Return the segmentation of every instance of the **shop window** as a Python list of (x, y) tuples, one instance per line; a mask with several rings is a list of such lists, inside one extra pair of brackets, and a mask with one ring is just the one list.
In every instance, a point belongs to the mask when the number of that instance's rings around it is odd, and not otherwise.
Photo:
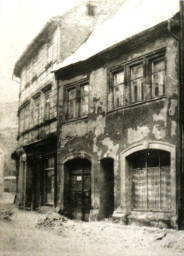
[(69, 120), (78, 118), (83, 117), (88, 115), (89, 101), (88, 99), (89, 95), (89, 85), (87, 84), (77, 84), (77, 85), (66, 88), (66, 99), (65, 97), (66, 103), (66, 120)]
[(130, 105), (139, 102), (147, 101), (148, 100), (165, 95), (165, 82), (166, 78), (165, 59), (163, 52), (159, 53), (149, 56), (145, 56), (136, 63), (130, 62), (132, 63), (125, 63), (124, 65), (114, 68), (109, 71), (109, 81), (108, 106), (108, 110), (109, 110), (127, 105)]
[(171, 201), (170, 203), (171, 195), (170, 172), (170, 153), (164, 151), (158, 150), (147, 150), (132, 154), (131, 159), (132, 185), (132, 205), (134, 210), (157, 211), (170, 211), (171, 207)]
[(44, 204), (54, 205), (54, 197), (55, 177), (54, 173), (55, 167), (55, 161), (54, 156), (50, 157), (47, 157), (49, 158), (45, 159), (44, 179)]

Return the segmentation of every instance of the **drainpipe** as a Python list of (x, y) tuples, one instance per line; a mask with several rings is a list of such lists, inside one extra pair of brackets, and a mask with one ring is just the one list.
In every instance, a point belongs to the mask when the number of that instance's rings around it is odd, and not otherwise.
[(183, 97), (184, 77), (184, 2), (183, 0), (179, 0), (180, 6), (180, 29), (179, 52), (179, 76), (180, 80), (179, 87), (179, 110), (180, 138), (180, 190), (181, 188), (180, 195), (181, 195), (179, 203), (179, 210), (180, 208), (179, 215), (179, 227), (181, 228), (182, 223), (183, 225), (184, 209), (184, 186), (183, 181), (184, 177), (183, 170), (183, 113), (184, 115), (183, 108)]

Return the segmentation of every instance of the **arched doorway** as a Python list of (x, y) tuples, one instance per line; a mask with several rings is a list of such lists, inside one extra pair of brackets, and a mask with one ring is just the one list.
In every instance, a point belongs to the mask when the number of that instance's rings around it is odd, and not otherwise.
[(91, 164), (89, 160), (84, 159), (80, 158), (76, 158), (65, 163), (64, 168), (64, 173), (65, 177), (64, 178), (65, 182), (64, 187), (64, 213), (70, 217), (76, 219), (87, 221), (89, 220), (89, 216), (91, 207)]

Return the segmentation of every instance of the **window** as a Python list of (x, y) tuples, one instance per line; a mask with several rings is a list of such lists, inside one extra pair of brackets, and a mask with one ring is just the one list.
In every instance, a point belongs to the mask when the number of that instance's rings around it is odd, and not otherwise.
[(108, 110), (139, 102), (145, 101), (153, 98), (165, 95), (165, 86), (166, 74), (165, 59), (164, 55), (162, 50), (162, 52), (155, 55), (143, 57), (139, 62), (135, 63), (128, 63), (116, 68), (113, 68), (109, 73), (109, 82), (110, 80), (108, 99)]
[(119, 107), (124, 105), (124, 85), (125, 81), (124, 70), (121, 71), (116, 73), (115, 73), (113, 77), (113, 96), (114, 94), (113, 103), (114, 107)]
[(87, 7), (88, 15), (91, 16), (95, 16), (95, 5), (94, 5), (90, 3), (87, 5)]
[(24, 130), (30, 129), (29, 128), (29, 120), (30, 112), (29, 114), (30, 110), (30, 106), (29, 105), (25, 107), (24, 116)]
[(151, 67), (151, 74), (152, 92), (152, 97), (156, 97), (162, 95), (164, 95), (165, 91), (165, 61), (162, 57), (161, 59), (157, 59), (153, 61), (152, 60)]
[(70, 86), (69, 88), (66, 88), (66, 120), (69, 120), (78, 118), (86, 116), (88, 114), (89, 102), (88, 95), (89, 97), (89, 85), (87, 84), (78, 84), (74, 86)]
[(25, 130), (29, 129), (29, 118), (30, 112), (29, 114), (30, 108), (30, 104), (29, 104), (25, 106), (23, 106), (25, 107), (21, 109), (20, 114), (20, 132), (24, 132)]
[(52, 204), (54, 204), (54, 183), (55, 175), (54, 177), (55, 164), (55, 160), (53, 156), (51, 156), (45, 159), (44, 179), (44, 204), (54, 205)]
[(142, 63), (135, 66), (131, 67), (130, 72), (131, 90), (131, 101), (132, 103), (137, 102), (143, 100), (143, 65)]
[(49, 120), (50, 118), (50, 93), (51, 93), (49, 89), (46, 93), (45, 91), (45, 99), (44, 114), (44, 118), (45, 120)]
[(170, 171), (170, 153), (165, 151), (157, 150), (146, 150), (134, 154), (131, 157), (132, 186), (132, 206), (134, 210), (149, 210), (170, 211), (171, 205), (170, 198), (171, 200), (171, 194)]
[(34, 125), (35, 125), (39, 124), (40, 110), (40, 97), (38, 97), (34, 99)]

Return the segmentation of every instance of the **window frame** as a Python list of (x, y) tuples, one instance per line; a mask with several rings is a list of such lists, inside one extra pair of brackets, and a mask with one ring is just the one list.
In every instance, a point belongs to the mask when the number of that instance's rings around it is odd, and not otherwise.
[[(65, 113), (64, 118), (65, 120), (63, 121), (70, 121), (78, 119), (87, 117), (89, 113), (89, 92), (90, 88), (89, 79), (85, 79), (74, 83), (65, 85), (64, 90), (64, 111)], [(87, 95), (87, 106), (88, 106), (87, 110), (85, 114), (81, 114), (82, 98), (86, 97)], [(69, 102), (70, 102), (73, 101), (74, 103), (74, 111), (70, 118), (69, 116)], [(74, 88), (76, 92), (75, 98), (69, 100), (69, 91), (73, 90)], [(82, 92), (81, 88), (85, 86), (87, 86), (89, 87), (88, 92), (87, 94), (82, 96), (81, 92)]]
[[(165, 97), (166, 89), (167, 71), (167, 67), (166, 48), (163, 48), (158, 50), (142, 56), (136, 59), (122, 63), (116, 66), (112, 67), (107, 70), (108, 82), (108, 88), (107, 107), (107, 111), (111, 111), (119, 108), (126, 107), (136, 104), (149, 101), (149, 100), (156, 99), (161, 97)], [(152, 87), (152, 70), (151, 66), (154, 61), (162, 60), (163, 58), (165, 65), (164, 75), (165, 87), (163, 91), (163, 93), (156, 96), (153, 96)], [(141, 95), (139, 96), (140, 100), (134, 101), (132, 101), (131, 88), (131, 68), (141, 64), (142, 64), (143, 70)], [(115, 74), (122, 71), (123, 69), (124, 71), (124, 86), (123, 93), (124, 91), (123, 100), (124, 104), (121, 106), (115, 106), (114, 103), (114, 94), (113, 90), (114, 86), (113, 79)]]

